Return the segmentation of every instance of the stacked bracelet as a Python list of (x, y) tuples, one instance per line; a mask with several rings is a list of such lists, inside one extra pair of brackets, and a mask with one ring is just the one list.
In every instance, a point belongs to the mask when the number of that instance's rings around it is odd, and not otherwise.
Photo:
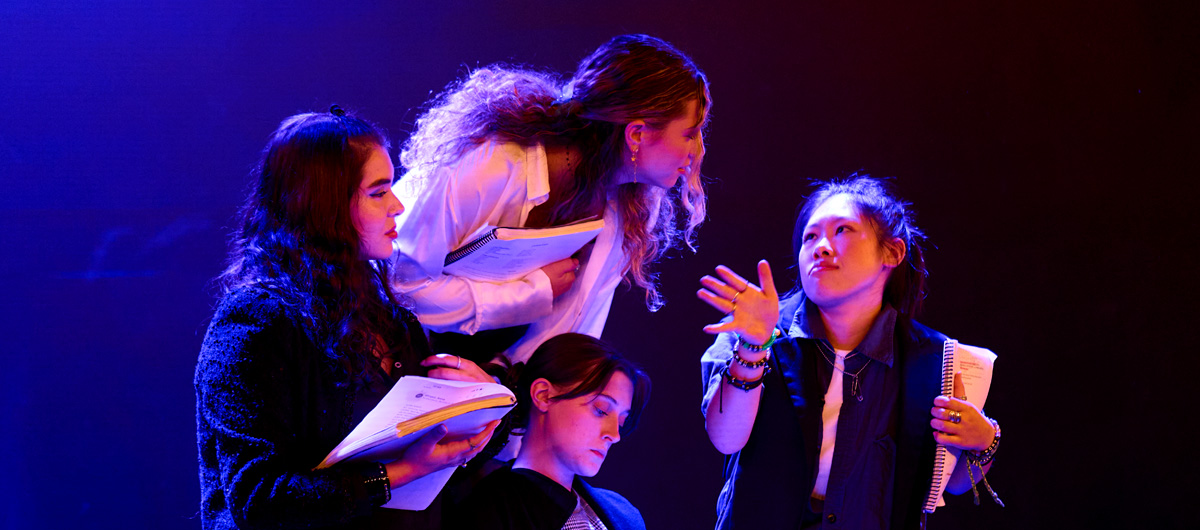
[(735, 353), (739, 348), (743, 348), (750, 352), (761, 352), (769, 349), (781, 334), (779, 329), (775, 328), (767, 342), (761, 345), (755, 345), (745, 341), (746, 340), (739, 335), (735, 335), (736, 338), (734, 348)]
[[(761, 362), (765, 369), (762, 375), (757, 379), (751, 381), (738, 378), (731, 373), (730, 368), (733, 360), (727, 361), (726, 366), (721, 374), (730, 385), (747, 392), (761, 385), (765, 379), (766, 375), (771, 371), (771, 366), (766, 363), (766, 357)], [(739, 358), (739, 363), (746, 367), (746, 363)], [(735, 358), (738, 358), (735, 353)]]
[(368, 469), (364, 474), (364, 484), (372, 500), (379, 505), (385, 504), (390, 501), (392, 496), (389, 478), (388, 478), (386, 466), (381, 463), (377, 463), (375, 468)]
[(983, 467), (991, 463), (996, 453), (1001, 435), (1000, 427), (996, 421), (985, 416), (995, 429), (995, 435), (992, 442), (988, 448), (981, 452), (977, 451), (965, 451), (964, 455), (968, 461), (967, 470), (975, 505), (980, 505), (978, 490), (976, 488), (976, 481), (971, 468), (978, 467), (981, 473), (979, 481), (983, 484), (992, 498), (999, 506), (1004, 507), (1004, 504), (991, 486), (984, 474)]
[(753, 362), (749, 362), (743, 359), (738, 353), (736, 349), (733, 352), (733, 360), (738, 364), (748, 369), (758, 369), (768, 365), (770, 357), (770, 352), (768, 351), (766, 355), (760, 360)]
[(990, 445), (982, 451), (969, 451), (970, 459), (977, 466), (982, 467), (992, 462), (997, 451), (1001, 436), (1001, 428), (994, 419), (985, 417), (993, 427), (995, 431), (995, 435)]

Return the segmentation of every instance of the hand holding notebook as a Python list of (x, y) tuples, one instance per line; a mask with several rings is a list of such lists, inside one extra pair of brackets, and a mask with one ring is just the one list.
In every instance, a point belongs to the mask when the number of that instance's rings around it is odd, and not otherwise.
[(482, 281), (499, 282), (515, 280), (537, 269), (571, 256), (594, 238), (604, 226), (604, 219), (592, 218), (565, 225), (546, 228), (521, 228), (484, 226), (467, 238), (465, 243), (446, 256), (443, 273)]

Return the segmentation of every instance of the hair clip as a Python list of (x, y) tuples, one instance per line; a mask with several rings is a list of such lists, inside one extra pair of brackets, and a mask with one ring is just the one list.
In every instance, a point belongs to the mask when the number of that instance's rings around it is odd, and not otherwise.
[(329, 112), (333, 115), (339, 117), (346, 117), (346, 112), (338, 105), (335, 104), (330, 107)]

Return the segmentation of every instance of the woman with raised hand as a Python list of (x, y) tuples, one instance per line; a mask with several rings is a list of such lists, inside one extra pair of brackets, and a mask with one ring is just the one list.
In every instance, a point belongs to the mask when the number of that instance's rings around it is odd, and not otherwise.
[(523, 439), (518, 457), (482, 480), (456, 512), (458, 516), (453, 528), (476, 530), (586, 530), (593, 529), (626, 530), (646, 528), (640, 512), (618, 493), (590, 486), (582, 478), (597, 474), (613, 446), (634, 428), (650, 395), (650, 380), (642, 370), (618, 354), (608, 343), (586, 335), (570, 333), (550, 338), (535, 351), (526, 364), (515, 366), (518, 402), (513, 418), (514, 433)]
[[(664, 41), (644, 35), (626, 35), (613, 38), (581, 62), (574, 76), (563, 86), (546, 73), (497, 65), (478, 69), (436, 98), (417, 124), (399, 159), (408, 171), (400, 187), (425, 190), (413, 198), (399, 221), (393, 288), (415, 300), (415, 311), (428, 330), (458, 334), (434, 336), (436, 350), (464, 352), (481, 362), (502, 351), (512, 363), (526, 360), (545, 339), (569, 331), (598, 337), (603, 329), (615, 289), (623, 276), (645, 290), (649, 308), (661, 306), (651, 265), (668, 249), (681, 242), (691, 245), (692, 232), (704, 218), (705, 195), (700, 178), (704, 131), (711, 102), (706, 78), (688, 57)], [(494, 283), (444, 273), (446, 256), (483, 227), (551, 227), (595, 217), (603, 218), (605, 226), (594, 241), (573, 256), (532, 271), (517, 280)]]
[[(937, 443), (964, 451), (946, 489), (955, 494), (969, 489), (987, 471), (999, 441), (1000, 427), (968, 399), (957, 374), (951, 397), (941, 396), (944, 335), (913, 321), (925, 296), (926, 271), (920, 241), (923, 236), (913, 223), (911, 211), (877, 180), (864, 176), (823, 184), (801, 209), (792, 237), (799, 278), (793, 290), (780, 302), (768, 263), (760, 261), (756, 286), (724, 266), (702, 279), (698, 297), (728, 316), (704, 331), (719, 335), (701, 360), (706, 386), (702, 408), (710, 441), (727, 457), (724, 488), (718, 500), (718, 528), (920, 528), (937, 495), (929, 495)], [(985, 349), (957, 345), (991, 364), (995, 357)]]
[(469, 360), (432, 356), (419, 322), (387, 289), (388, 262), (395, 233), (394, 217), (404, 209), (391, 190), (394, 176), (386, 139), (374, 126), (335, 107), (328, 113), (303, 113), (284, 120), (266, 145), (231, 245), (229, 266), (217, 280), (224, 294), (204, 339), (195, 374), (202, 528), (437, 528), (440, 524), (437, 506), (421, 513), (379, 509), (390, 497), (392, 489), (438, 470), (466, 462), (486, 445), (496, 422), (472, 438), (444, 441), (445, 427), (436, 429), (407, 449), (401, 458), (390, 462), (340, 463), (326, 469), (313, 469), (382, 398), (400, 376), (413, 374), (461, 380), (493, 381)]

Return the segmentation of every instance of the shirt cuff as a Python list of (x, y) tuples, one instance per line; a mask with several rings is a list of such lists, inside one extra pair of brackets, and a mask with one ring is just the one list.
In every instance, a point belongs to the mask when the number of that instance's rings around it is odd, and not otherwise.
[(537, 269), (518, 280), (497, 284), (482, 282), (470, 282), (471, 290), (476, 303), (475, 328), (472, 332), (482, 329), (495, 329), (528, 324), (550, 315), (553, 309), (553, 294), (549, 278), (542, 269)]

